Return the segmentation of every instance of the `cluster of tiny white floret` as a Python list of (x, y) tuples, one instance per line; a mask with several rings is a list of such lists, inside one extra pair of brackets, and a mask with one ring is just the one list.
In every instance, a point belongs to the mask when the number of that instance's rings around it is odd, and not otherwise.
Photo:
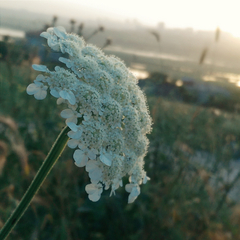
[(34, 96), (36, 99), (41, 100), (45, 98), (49, 89), (51, 95), (57, 99), (57, 104), (66, 103), (66, 108), (61, 112), (61, 116), (66, 119), (66, 123), (71, 130), (68, 134), (69, 138), (68, 145), (70, 148), (75, 149), (73, 156), (76, 166), (81, 167), (85, 167), (89, 175), (91, 182), (85, 188), (91, 201), (99, 201), (103, 188), (106, 190), (111, 188), (110, 195), (115, 194), (115, 190), (123, 185), (122, 178), (128, 174), (130, 183), (125, 186), (126, 191), (130, 193), (128, 202), (132, 203), (140, 193), (140, 185), (147, 182), (148, 178), (143, 168), (145, 164), (143, 160), (146, 154), (148, 145), (148, 140), (145, 135), (151, 131), (151, 120), (146, 102), (146, 98), (140, 89), (137, 84), (137, 80), (127, 68), (121, 60), (114, 56), (107, 56), (99, 49), (92, 45), (86, 44), (82, 38), (74, 34), (67, 34), (63, 27), (48, 28), (48, 30), (39, 35), (47, 39), (48, 46), (54, 51), (68, 54), (68, 58), (59, 57), (59, 61), (63, 63), (66, 67), (55, 66), (55, 71), (50, 71), (45, 65), (33, 65), (33, 69), (45, 73), (37, 76), (33, 83), (27, 87), (27, 93)]

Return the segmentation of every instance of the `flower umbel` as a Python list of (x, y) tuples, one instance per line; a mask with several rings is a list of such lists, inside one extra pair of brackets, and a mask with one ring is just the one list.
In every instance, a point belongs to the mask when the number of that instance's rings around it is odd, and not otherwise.
[(148, 142), (146, 136), (151, 130), (151, 120), (146, 102), (146, 98), (140, 89), (137, 84), (137, 80), (120, 59), (114, 56), (107, 56), (99, 49), (92, 45), (87, 45), (83, 39), (73, 34), (67, 34), (63, 27), (48, 28), (48, 29), (39, 36), (45, 37), (50, 48), (55, 51), (68, 54), (69, 58), (60, 57), (59, 61), (65, 64), (66, 68), (56, 66), (54, 71), (50, 71), (46, 66), (40, 65), (33, 65), (33, 69), (45, 73), (39, 75), (34, 82), (27, 87), (27, 93), (34, 96), (36, 99), (41, 100), (46, 98), (48, 88), (52, 96), (56, 98), (58, 104), (64, 103), (67, 105), (61, 113), (61, 116), (66, 119), (66, 123), (71, 130), (68, 134), (69, 138), (68, 147), (75, 149), (73, 158), (77, 167), (85, 167), (90, 177), (91, 183), (86, 186), (86, 191), (91, 201), (99, 201), (102, 191), (111, 187), (111, 195), (120, 186), (122, 186), (122, 178), (128, 174), (130, 183), (126, 185), (126, 191), (130, 193), (128, 201), (130, 203), (134, 201), (140, 193), (140, 185), (148, 180), (146, 173), (143, 168), (144, 164), (144, 158), (147, 152)]

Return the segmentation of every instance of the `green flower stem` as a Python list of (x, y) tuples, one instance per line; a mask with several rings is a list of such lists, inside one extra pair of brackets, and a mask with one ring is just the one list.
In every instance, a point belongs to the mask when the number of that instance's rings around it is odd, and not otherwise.
[(23, 214), (29, 205), (31, 201), (37, 192), (47, 176), (57, 161), (64, 149), (66, 145), (69, 138), (66, 134), (70, 131), (69, 127), (66, 126), (61, 132), (52, 147), (41, 167), (26, 192), (19, 204), (15, 210), (9, 218), (6, 223), (3, 227), (0, 232), (0, 240), (4, 240), (9, 234), (14, 227), (20, 219)]

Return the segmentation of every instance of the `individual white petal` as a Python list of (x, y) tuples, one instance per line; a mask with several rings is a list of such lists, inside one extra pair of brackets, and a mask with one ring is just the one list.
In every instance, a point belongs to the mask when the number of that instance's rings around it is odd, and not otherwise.
[(36, 78), (35, 80), (38, 81), (42, 82), (43, 80), (44, 82), (45, 78), (42, 74), (39, 74)]
[(134, 186), (132, 189), (132, 190), (128, 198), (128, 203), (130, 203), (134, 202), (136, 198), (137, 198), (140, 193), (140, 189), (139, 186)]
[(55, 89), (51, 89), (50, 94), (55, 97), (57, 98), (61, 97), (60, 96), (57, 90)]
[(96, 154), (91, 150), (88, 151), (88, 156), (91, 160), (95, 160), (96, 158)]
[(84, 155), (85, 155), (83, 151), (78, 149), (76, 150), (75, 151), (73, 155), (73, 157), (75, 161), (79, 161), (79, 158), (81, 160), (83, 156)]
[(143, 184), (146, 184), (149, 179), (150, 181), (150, 178), (145, 175), (145, 177), (143, 179)]
[(71, 68), (73, 64), (72, 64), (71, 60), (70, 60), (66, 58), (61, 57), (60, 56), (59, 61), (63, 63), (69, 68)]
[(68, 104), (68, 107), (74, 111), (77, 109), (78, 105), (76, 104), (74, 105)]
[(76, 148), (79, 142), (79, 141), (75, 139), (72, 139), (68, 140), (68, 144), (67, 142), (68, 147), (73, 149)]
[(80, 129), (78, 127), (75, 123), (71, 122), (67, 122), (68, 127), (73, 131), (76, 132)]
[(87, 146), (82, 143), (79, 143), (78, 146), (81, 150), (83, 150), (87, 148)]
[(37, 71), (47, 72), (48, 70), (48, 68), (44, 65), (40, 65), (34, 64), (33, 63), (32, 68)]
[(29, 84), (26, 90), (27, 94), (32, 95), (39, 91), (39, 88), (35, 83), (31, 83), (30, 86)]
[(102, 175), (102, 170), (100, 168), (96, 168), (95, 170), (89, 172), (89, 176), (91, 179), (91, 180), (95, 181), (99, 181), (101, 179)]
[(75, 112), (76, 117), (79, 118), (83, 115), (77, 112), (76, 114)]
[(70, 109), (66, 109), (62, 111), (60, 115), (61, 115), (61, 117), (65, 118), (69, 118), (73, 116), (74, 114), (74, 112)]
[(91, 201), (95, 202), (99, 200), (101, 196), (98, 192), (93, 193), (95, 194), (88, 195), (88, 197)]
[(102, 161), (105, 165), (110, 166), (111, 166), (112, 162), (112, 160), (107, 157), (103, 154), (101, 154), (100, 157), (101, 163)]
[(85, 154), (81, 162), (79, 162), (75, 161), (75, 165), (78, 167), (83, 167), (87, 164), (88, 160), (88, 159), (86, 155)]
[(82, 130), (80, 130), (76, 132), (73, 137), (76, 139), (80, 139), (82, 135)]
[(59, 93), (59, 94), (63, 99), (67, 99), (68, 94), (67, 91), (63, 90), (62, 89)]
[(82, 134), (82, 131), (76, 131), (78, 132), (71, 131), (69, 133), (68, 131), (68, 136), (73, 139), (80, 139)]
[(35, 80), (34, 79), (34, 84), (38, 87), (42, 87), (43, 86), (42, 82)]
[(34, 94), (34, 96), (37, 100), (41, 100), (45, 99), (47, 95), (47, 91), (43, 89), (39, 89), (39, 91)]
[(123, 182), (124, 181), (120, 180), (119, 184), (122, 188), (123, 184)]
[(82, 150), (75, 150), (75, 153), (74, 151), (73, 157), (75, 161), (75, 165), (79, 167), (81, 167), (85, 166), (88, 160), (88, 158), (84, 153)]
[(93, 170), (98, 169), (97, 161), (93, 160), (92, 160), (88, 161), (88, 162), (86, 166), (86, 171), (88, 172), (95, 171)]
[(73, 117), (68, 118), (66, 121), (67, 124), (71, 122), (77, 124), (78, 121), (76, 116), (71, 116)]
[(130, 174), (129, 181), (131, 183), (136, 184), (137, 182), (136, 178), (131, 175)]
[(54, 39), (51, 37), (52, 38), (48, 38), (47, 42), (50, 48), (51, 48), (55, 51), (59, 51), (60, 50), (60, 46), (58, 42)]
[(66, 134), (70, 137), (68, 138), (72, 138), (72, 136), (76, 133), (72, 131), (70, 131)]
[(91, 183), (94, 184), (98, 184), (100, 180), (101, 181), (103, 179), (98, 180), (100, 179), (97, 180), (94, 180), (90, 178)]
[(53, 33), (53, 27), (49, 27), (47, 30), (48, 33)]
[(60, 51), (60, 47), (59, 43), (55, 43), (50, 45), (49, 45), (53, 50), (57, 52)]
[(128, 179), (131, 184), (132, 181), (132, 175), (130, 175)]
[(71, 105), (74, 105), (76, 103), (76, 99), (74, 94), (70, 91), (68, 93), (67, 99)]
[(53, 30), (54, 32), (59, 38), (64, 39), (67, 37), (66, 32), (65, 34), (65, 29), (62, 27), (54, 27)]
[(70, 60), (66, 58), (62, 57), (59, 57), (59, 61), (65, 64), (69, 62)]
[(97, 185), (98, 187), (98, 191), (100, 195), (103, 191), (103, 186), (99, 183)]
[(85, 191), (89, 194), (94, 194), (97, 190), (98, 192), (98, 186), (95, 184), (88, 184), (87, 186), (86, 184)]
[(45, 38), (47, 39), (52, 35), (47, 32), (42, 32), (40, 35), (40, 36)]
[(59, 105), (65, 102), (66, 101), (62, 98), (58, 98), (57, 101), (58, 106)]
[(133, 187), (134, 187), (134, 184), (130, 183), (131, 184), (126, 184), (125, 186), (125, 190), (130, 193), (131, 192)]
[(66, 33), (66, 29), (62, 26), (57, 26), (58, 29), (63, 32)]
[(109, 196), (112, 197), (110, 196), (115, 195), (115, 190), (113, 189), (112, 188)]
[(92, 147), (91, 152), (93, 152), (95, 155), (98, 154), (98, 150), (93, 148)]
[(54, 68), (56, 72), (61, 70), (61, 67), (57, 66), (54, 67), (56, 68)]

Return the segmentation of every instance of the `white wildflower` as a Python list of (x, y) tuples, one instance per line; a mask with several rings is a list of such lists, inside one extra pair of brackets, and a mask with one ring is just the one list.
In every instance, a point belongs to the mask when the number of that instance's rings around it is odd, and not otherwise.
[(67, 104), (60, 114), (66, 121), (66, 123), (70, 129), (68, 133), (69, 139), (68, 146), (74, 150), (73, 158), (77, 167), (86, 167), (91, 183), (87, 185), (85, 189), (91, 201), (99, 201), (103, 190), (111, 189), (111, 196), (122, 184), (122, 178), (128, 174), (130, 183), (125, 186), (126, 191), (130, 193), (128, 201), (130, 204), (137, 198), (140, 193), (140, 189), (139, 185), (144, 184), (149, 180), (144, 169), (144, 157), (147, 153), (148, 141), (146, 134), (150, 133), (152, 124), (147, 105), (145, 96), (137, 85), (137, 79), (129, 71), (122, 61), (116, 57), (112, 56), (107, 56), (99, 49), (92, 45), (87, 45), (83, 39), (73, 34), (67, 34), (63, 27), (55, 27), (49, 29), (39, 35), (47, 39), (48, 46), (54, 51), (64, 53), (69, 55), (69, 57), (60, 57), (59, 61), (63, 63), (65, 67), (56, 66), (54, 71), (50, 71), (45, 65), (33, 65), (33, 69), (42, 73), (27, 88), (27, 93), (34, 96), (36, 99), (41, 100), (46, 98), (48, 88), (51, 95), (57, 99), (57, 104)]
[(98, 183), (102, 178), (102, 171), (100, 167), (99, 162), (94, 160), (91, 160), (87, 162), (86, 166), (86, 170), (89, 174), (89, 176), (91, 180), (92, 183)]
[(76, 111), (75, 111), (71, 109), (66, 109), (61, 112), (61, 117), (66, 118), (66, 123), (71, 122), (75, 123), (76, 125), (79, 117), (80, 118), (82, 115)]
[(83, 150), (79, 149), (75, 150), (74, 155), (73, 153), (73, 157), (75, 161), (76, 166), (80, 167), (84, 167), (87, 164), (88, 160), (89, 159), (94, 160), (96, 159), (96, 155), (97, 151), (94, 149), (90, 149), (86, 148)]
[(43, 84), (43, 83), (35, 81), (34, 83), (30, 84), (27, 88), (27, 93), (30, 95), (34, 95), (34, 96), (37, 100), (41, 100), (45, 99), (47, 95), (47, 91), (46, 91), (48, 87)]
[(100, 158), (101, 162), (108, 166), (111, 166), (112, 162), (112, 158), (113, 158), (111, 153), (107, 153), (104, 149), (102, 151), (101, 149), (99, 160)]

